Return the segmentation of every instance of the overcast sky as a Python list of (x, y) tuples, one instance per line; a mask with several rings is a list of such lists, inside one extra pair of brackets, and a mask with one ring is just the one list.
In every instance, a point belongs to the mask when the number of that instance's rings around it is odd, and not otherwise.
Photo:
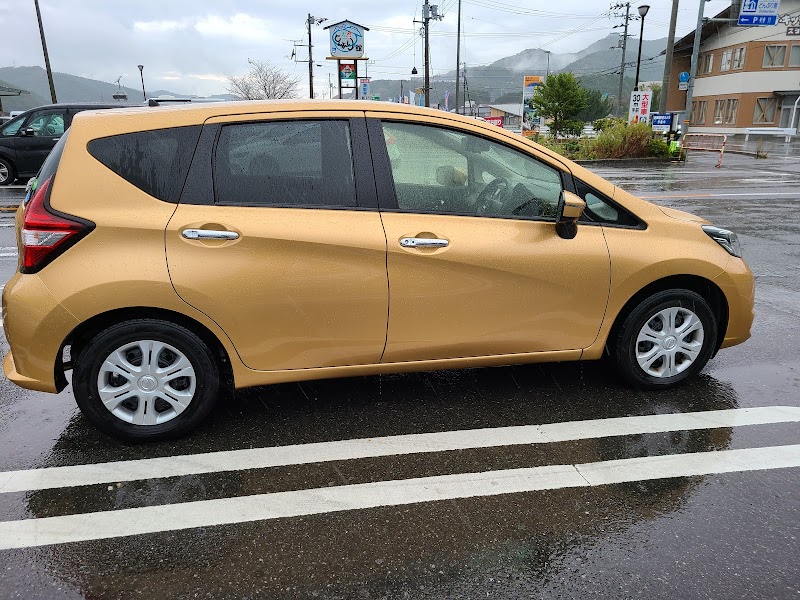
[[(143, 64), (146, 87), (200, 95), (224, 93), (226, 75), (246, 72), (248, 58), (266, 60), (301, 77), (301, 93), (307, 85), (308, 64), (291, 61), (292, 39), (306, 41), (305, 22), (308, 13), (329, 19), (328, 23), (349, 19), (372, 29), (365, 36), (365, 53), (376, 62), (369, 64), (369, 75), (378, 78), (408, 78), (413, 65), (422, 73), (422, 45), (412, 21), (421, 15), (421, 0), (343, 0), (337, 3), (319, 0), (292, 1), (260, 0), (39, 0), (53, 70), (111, 82), (121, 75), (124, 86), (139, 87), (138, 64)], [(468, 66), (488, 63), (528, 48), (540, 47), (558, 53), (575, 52), (619, 29), (611, 28), (620, 21), (605, 15), (609, 2), (592, 0), (525, 1), (515, 0), (462, 0), (462, 59)], [(0, 66), (44, 65), (33, 0), (0, 0)], [(456, 0), (439, 0), (439, 8), (445, 19), (431, 24), (431, 64), (434, 74), (455, 69)], [(324, 61), (328, 33), (320, 27), (313, 27), (315, 58), (315, 89), (319, 94), (328, 92), (328, 73), (334, 73), (334, 61)], [(645, 22), (645, 40), (666, 37), (672, 0), (649, 0), (651, 7)], [(699, 0), (681, 0), (678, 23), (678, 37), (694, 29)], [(706, 15), (711, 16), (731, 4), (727, 0), (714, 0), (707, 4)], [(307, 49), (298, 47), (298, 58), (307, 58)], [(633, 22), (634, 32), (638, 35), (639, 22)], [(645, 1), (632, 3), (633, 13), (637, 7)]]

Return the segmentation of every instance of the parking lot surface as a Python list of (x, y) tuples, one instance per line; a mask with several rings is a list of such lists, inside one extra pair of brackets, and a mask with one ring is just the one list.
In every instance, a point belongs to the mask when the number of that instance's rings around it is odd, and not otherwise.
[[(740, 234), (746, 259), (756, 275), (756, 317), (750, 341), (715, 356), (698, 379), (669, 393), (638, 392), (623, 385), (603, 362), (536, 365), (309, 382), (243, 390), (227, 401), (192, 435), (171, 443), (126, 445), (99, 434), (79, 413), (68, 389), (56, 396), (24, 391), (0, 378), (0, 598), (634, 598), (787, 598), (800, 596), (800, 488), (797, 484), (800, 464), (800, 225), (793, 216), (800, 205), (800, 157), (776, 155), (768, 160), (727, 154), (723, 169), (714, 169), (715, 156), (697, 153), (685, 164), (595, 169), (600, 175), (653, 202), (699, 214)], [(17, 261), (11, 211), (0, 211), (0, 285), (12, 275)], [(0, 191), (0, 206), (13, 206), (24, 190), (17, 188)], [(0, 336), (0, 353), (9, 348)]]

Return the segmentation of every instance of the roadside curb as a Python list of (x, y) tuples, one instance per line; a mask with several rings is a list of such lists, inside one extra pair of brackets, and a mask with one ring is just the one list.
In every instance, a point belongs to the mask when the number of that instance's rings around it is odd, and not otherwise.
[(664, 164), (674, 162), (682, 162), (669, 157), (645, 157), (641, 158), (602, 159), (582, 160), (573, 161), (580, 165), (609, 166), (615, 166), (619, 167), (658, 164)]

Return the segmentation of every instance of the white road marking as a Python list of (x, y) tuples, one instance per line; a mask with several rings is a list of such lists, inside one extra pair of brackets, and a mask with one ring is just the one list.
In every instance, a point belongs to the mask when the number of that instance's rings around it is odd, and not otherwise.
[(196, 454), (137, 460), (0, 472), (0, 493), (7, 493), (209, 473), (387, 456), (555, 442), (639, 434), (789, 422), (800, 422), (800, 407), (773, 406), (739, 409), (639, 416), (533, 425), (392, 436)]
[(711, 199), (723, 197), (755, 196), (765, 198), (776, 196), (799, 196), (800, 192), (775, 192), (770, 190), (766, 190), (761, 192), (741, 193), (722, 193), (704, 192), (700, 195), (696, 194), (682, 195), (649, 195), (641, 197), (648, 199), (683, 199), (687, 198), (698, 199)]
[(12, 227), (16, 224), (12, 222), (13, 223), (0, 223), (0, 227)]
[(559, 465), (377, 482), (265, 494), (35, 519), (0, 522), (0, 550), (131, 536), (202, 527), (276, 519), (318, 514), (466, 498), (483, 497), (564, 488), (590, 487), (618, 483), (676, 477), (699, 476), (712, 474), (800, 467), (800, 445), (781, 446), (647, 457), (574, 465)]

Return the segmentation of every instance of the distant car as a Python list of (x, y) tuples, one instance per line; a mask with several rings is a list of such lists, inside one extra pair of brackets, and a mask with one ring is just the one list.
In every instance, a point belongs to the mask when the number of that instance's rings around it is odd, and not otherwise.
[(22, 113), (6, 122), (0, 124), (0, 186), (9, 185), (19, 178), (26, 178), (36, 175), (50, 151), (70, 125), (74, 115), (80, 111), (123, 107), (123, 104), (106, 104), (75, 103), (71, 104), (56, 104), (39, 107)]
[(11, 120), (13, 118), (10, 116), (0, 116), (0, 126), (1, 126)]

